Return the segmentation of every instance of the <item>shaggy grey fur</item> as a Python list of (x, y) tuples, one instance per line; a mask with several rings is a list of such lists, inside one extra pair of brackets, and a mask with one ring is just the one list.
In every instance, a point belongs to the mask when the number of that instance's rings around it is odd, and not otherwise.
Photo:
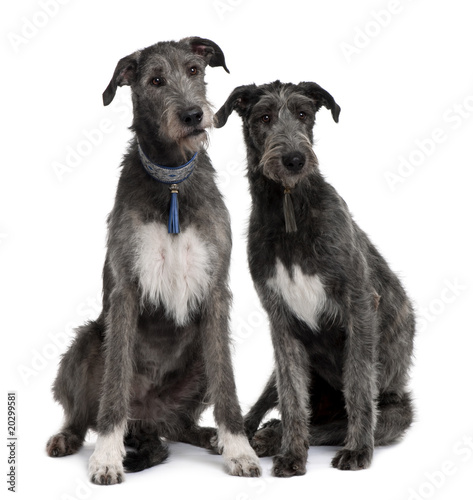
[[(206, 130), (212, 123), (213, 116), (205, 94), (204, 74), (206, 65), (226, 67), (223, 53), (215, 42), (193, 36), (177, 42), (160, 42), (121, 59), (103, 96), (105, 106), (112, 101), (118, 86), (131, 85), (134, 115), (132, 128), (134, 136), (124, 157), (114, 207), (108, 218), (107, 254), (103, 274), (103, 310), (98, 319), (78, 328), (75, 340), (62, 359), (53, 390), (55, 398), (65, 409), (65, 423), (62, 430), (48, 441), (47, 452), (50, 456), (62, 456), (77, 452), (82, 444), (87, 429), (98, 431), (97, 445), (89, 463), (90, 479), (97, 484), (113, 484), (124, 480), (122, 461), (125, 450), (123, 443), (135, 449), (127, 452), (123, 462), (127, 471), (137, 471), (162, 462), (168, 453), (162, 438), (182, 441), (210, 449), (217, 430), (197, 426), (201, 413), (210, 404), (214, 404), (214, 415), (218, 428), (218, 442), (228, 473), (246, 476), (260, 476), (258, 460), (246, 438), (234, 381), (229, 346), (229, 311), (231, 295), (227, 285), (231, 248), (231, 237), (229, 215), (214, 180), (215, 172), (205, 151)], [(150, 177), (139, 160), (138, 141), (148, 158), (157, 164), (176, 167), (186, 162), (198, 150), (194, 173), (178, 187), (181, 234), (166, 234), (170, 198), (169, 187)]]
[[(407, 385), (412, 352), (415, 323), (412, 306), (399, 280), (365, 234), (353, 220), (344, 201), (320, 173), (316, 156), (312, 148), (316, 112), (323, 106), (331, 110), (334, 120), (338, 122), (340, 108), (330, 94), (315, 83), (284, 84), (277, 81), (263, 86), (249, 85), (236, 88), (216, 116), (219, 127), (223, 126), (232, 110), (236, 110), (242, 119), (248, 159), (248, 174), (252, 203), (248, 239), (249, 266), (258, 295), (269, 316), (276, 363), (275, 370), (260, 398), (245, 418), (246, 429), (259, 455), (275, 455), (272, 474), (283, 477), (305, 474), (308, 445), (343, 445), (332, 461), (333, 466), (342, 470), (367, 469), (372, 459), (374, 445), (391, 443), (402, 435), (412, 421), (413, 411)], [(291, 193), (296, 229), (293, 233), (286, 227), (283, 206), (284, 188)], [(257, 431), (259, 424), (267, 412), (277, 404), (282, 421), (270, 421)]]

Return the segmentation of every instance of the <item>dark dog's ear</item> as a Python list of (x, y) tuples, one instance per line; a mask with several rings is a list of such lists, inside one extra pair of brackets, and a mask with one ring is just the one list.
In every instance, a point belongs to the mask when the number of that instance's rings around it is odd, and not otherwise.
[(229, 73), (228, 69), (225, 62), (225, 57), (220, 47), (214, 42), (208, 39), (197, 37), (190, 37), (181, 41), (186, 42), (190, 45), (191, 50), (196, 54), (202, 57), (206, 62), (206, 63), (212, 67), (222, 66), (227, 73)]
[(317, 84), (313, 82), (302, 82), (297, 86), (302, 90), (304, 94), (311, 98), (315, 103), (317, 110), (318, 111), (322, 105), (331, 110), (332, 116), (335, 122), (339, 122), (339, 116), (341, 109), (339, 105), (335, 101), (331, 94)]
[(228, 117), (234, 109), (241, 117), (245, 117), (251, 107), (258, 99), (261, 93), (255, 84), (250, 84), (252, 85), (240, 86), (234, 89), (224, 104), (215, 115), (214, 120), (214, 124), (216, 128), (220, 128), (224, 126), (227, 121)]
[(109, 84), (103, 94), (103, 102), (104, 106), (110, 105), (116, 93), (117, 86), (130, 85), (135, 81), (136, 73), (139, 51), (138, 51), (119, 60), (114, 72), (113, 76)]

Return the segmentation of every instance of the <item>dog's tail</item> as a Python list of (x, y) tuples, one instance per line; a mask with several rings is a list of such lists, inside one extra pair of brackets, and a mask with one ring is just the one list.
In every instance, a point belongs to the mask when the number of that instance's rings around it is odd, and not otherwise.
[[(401, 397), (388, 394), (381, 396), (378, 402), (378, 415), (375, 433), (375, 446), (379, 446), (391, 444), (400, 439), (412, 423), (414, 415), (410, 393), (406, 393)], [(346, 416), (330, 420), (325, 416), (321, 418), (313, 418), (310, 426), (309, 445), (314, 446), (344, 446), (347, 437), (348, 421)], [(276, 455), (280, 450), (282, 438), (281, 420), (273, 419), (265, 423), (256, 433), (250, 442), (259, 457)]]
[[(381, 446), (391, 444), (399, 440), (410, 426), (414, 418), (414, 413), (412, 399), (410, 393), (405, 393), (401, 397), (390, 394), (381, 395), (378, 402), (378, 415), (375, 433), (375, 446)], [(316, 425), (311, 425), (309, 443), (313, 446), (343, 446), (346, 440), (348, 424), (347, 418), (344, 418), (328, 423)]]

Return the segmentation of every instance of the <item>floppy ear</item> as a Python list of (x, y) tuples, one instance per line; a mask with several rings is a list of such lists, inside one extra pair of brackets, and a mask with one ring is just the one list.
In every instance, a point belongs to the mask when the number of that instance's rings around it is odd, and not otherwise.
[(250, 84), (252, 85), (240, 86), (234, 89), (224, 104), (215, 115), (214, 120), (214, 124), (216, 128), (220, 128), (224, 126), (227, 121), (228, 117), (234, 109), (242, 118), (246, 115), (250, 108), (258, 99), (261, 93), (255, 84)]
[(117, 86), (130, 85), (135, 81), (136, 73), (139, 51), (138, 51), (119, 60), (114, 72), (113, 76), (109, 84), (103, 94), (103, 102), (104, 106), (110, 105), (116, 93)]
[(192, 51), (196, 54), (202, 57), (206, 62), (206, 63), (212, 67), (222, 66), (227, 73), (230, 73), (225, 63), (225, 57), (223, 52), (217, 44), (211, 40), (198, 37), (190, 37), (182, 40), (183, 41), (189, 43)]
[(335, 122), (339, 122), (339, 116), (341, 109), (339, 105), (335, 101), (331, 94), (317, 84), (313, 82), (302, 82), (297, 86), (302, 89), (303, 93), (314, 101), (318, 112), (322, 105), (331, 110), (332, 116)]

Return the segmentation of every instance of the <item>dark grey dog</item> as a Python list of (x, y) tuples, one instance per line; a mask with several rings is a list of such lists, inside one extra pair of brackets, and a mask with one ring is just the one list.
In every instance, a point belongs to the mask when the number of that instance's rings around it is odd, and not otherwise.
[[(101, 484), (119, 483), (124, 479), (124, 470), (137, 471), (160, 463), (167, 458), (167, 449), (161, 438), (182, 441), (208, 448), (215, 440), (223, 454), (225, 466), (231, 475), (260, 476), (259, 460), (247, 440), (237, 398), (229, 349), (229, 310), (231, 295), (227, 285), (231, 247), (229, 215), (214, 180), (215, 172), (203, 147), (213, 118), (205, 92), (204, 74), (206, 65), (226, 67), (222, 50), (210, 40), (193, 37), (176, 42), (162, 42), (129, 55), (119, 61), (111, 81), (103, 95), (105, 106), (113, 100), (117, 86), (131, 85), (134, 115), (132, 129), (135, 135), (124, 158), (114, 207), (108, 219), (107, 253), (103, 274), (103, 310), (98, 319), (79, 328), (74, 342), (62, 359), (54, 388), (54, 396), (65, 408), (65, 423), (61, 431), (48, 440), (47, 451), (50, 456), (62, 456), (74, 453), (79, 449), (89, 428), (98, 430), (97, 444), (89, 462), (89, 473), (92, 481)], [(213, 429), (198, 427), (199, 417), (208, 404), (214, 404), (214, 414), (218, 429), (218, 440)], [(124, 443), (136, 449), (125, 454)]]
[(269, 316), (276, 363), (276, 368), (263, 393), (245, 419), (246, 430), (251, 437), (268, 410), (278, 405), (282, 421), (271, 421), (254, 435), (252, 442), (259, 455), (275, 454), (273, 472), (277, 477), (305, 474), (308, 445), (343, 445), (331, 464), (342, 470), (364, 469), (370, 465), (374, 445), (388, 444), (399, 438), (410, 425), (413, 415), (410, 396), (406, 389), (413, 345), (414, 321), (413, 309), (400, 282), (365, 234), (353, 220), (344, 201), (320, 174), (317, 159), (312, 149), (315, 115), (322, 105), (331, 110), (334, 121), (338, 121), (340, 109), (331, 95), (315, 83), (285, 84), (277, 82), (260, 86), (250, 85), (236, 88), (216, 116), (220, 128), (234, 109), (242, 117), (248, 160), (248, 175), (253, 205), (249, 225), (248, 253), (250, 270), (259, 296)]

